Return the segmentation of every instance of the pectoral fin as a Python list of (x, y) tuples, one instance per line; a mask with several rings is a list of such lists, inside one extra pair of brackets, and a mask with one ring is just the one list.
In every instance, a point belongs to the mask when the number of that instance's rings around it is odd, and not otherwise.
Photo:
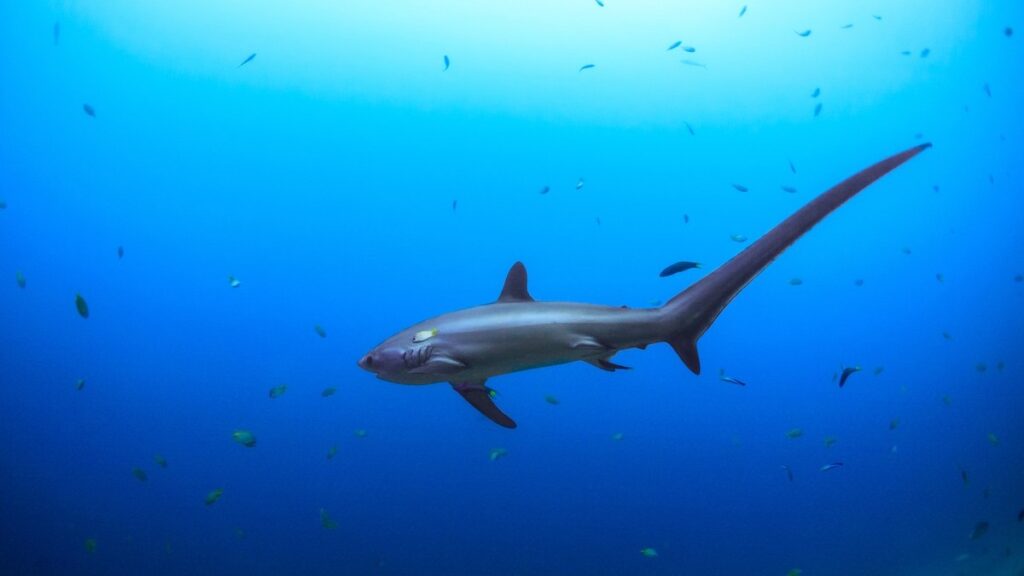
[(485, 380), (465, 382), (451, 382), (451, 386), (471, 405), (488, 418), (499, 425), (508, 428), (516, 428), (517, 424), (497, 407), (491, 399), (489, 390), (484, 385)]

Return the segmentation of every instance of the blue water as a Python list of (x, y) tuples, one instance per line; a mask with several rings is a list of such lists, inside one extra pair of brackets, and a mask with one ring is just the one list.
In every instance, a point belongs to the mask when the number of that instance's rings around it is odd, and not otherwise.
[[(727, 575), (945, 575), (1020, 574), (1024, 567), (1024, 391), (1024, 263), (1022, 5), (975, 0), (748, 3), (696, 2), (400, 2), (113, 0), (101, 2), (6, 2), (0, 9), (0, 524), (0, 574)], [(611, 374), (580, 363), (510, 374), (487, 382), (520, 428), (506, 431), (483, 418), (443, 384), (418, 388), (385, 383), (355, 366), (362, 353), (419, 319), (496, 299), (509, 265), (524, 261), (535, 298), (647, 307), (666, 300), (742, 249), (733, 233), (755, 239), (822, 190), (885, 156), (927, 140), (932, 148), (861, 194), (792, 247), (739, 295), (699, 343), (704, 374), (694, 377), (666, 345), (622, 352), (614, 360), (635, 369)], [(704, 268), (664, 279), (657, 272), (674, 260), (700, 260)], [(853, 364), (864, 367), (840, 390), (832, 375)], [(258, 442), (249, 449), (232, 440), (235, 429), (251, 430)], [(748, 383), (744, 388), (719, 381), (719, 369)], [(75, 313), (76, 293), (89, 303), (88, 320)], [(223, 498), (206, 506), (206, 494), (219, 487)]]

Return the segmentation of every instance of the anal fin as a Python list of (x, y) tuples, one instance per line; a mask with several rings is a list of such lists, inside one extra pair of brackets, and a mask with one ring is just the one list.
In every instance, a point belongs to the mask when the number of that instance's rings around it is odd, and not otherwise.
[(626, 370), (630, 370), (631, 367), (620, 365), (610, 361), (608, 358), (598, 358), (594, 359), (586, 360), (586, 362), (600, 369), (607, 371)]
[(695, 374), (700, 375), (700, 362), (695, 340), (688, 338), (678, 338), (667, 341), (672, 347), (684, 364)]
[(516, 428), (517, 424), (497, 407), (491, 398), (490, 392), (484, 384), (484, 380), (465, 382), (451, 382), (452, 388), (457, 392), (471, 405), (488, 418), (497, 424), (506, 428)]

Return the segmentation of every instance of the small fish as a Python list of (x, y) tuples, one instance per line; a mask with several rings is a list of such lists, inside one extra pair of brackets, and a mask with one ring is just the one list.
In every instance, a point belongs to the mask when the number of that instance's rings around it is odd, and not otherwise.
[(985, 521), (981, 521), (976, 524), (969, 537), (970, 540), (975, 540), (981, 537), (987, 533), (989, 528), (989, 523)]
[(52, 30), (53, 45), (55, 46), (59, 45), (60, 34), (61, 30), (59, 21), (54, 23)]
[(616, 432), (618, 433), (613, 433), (610, 438), (614, 441), (619, 441), (623, 440), (624, 436), (624, 434), (620, 432)]
[(84, 298), (80, 294), (76, 294), (75, 303), (76, 309), (78, 313), (83, 319), (87, 319), (89, 316), (89, 309), (87, 304)]
[(117, 253), (118, 259), (123, 259), (124, 254), (124, 250), (123, 246), (118, 246), (117, 249)]
[(97, 546), (97, 540), (93, 538), (87, 538), (84, 542), (84, 546), (87, 553), (91, 554), (96, 552)]
[(224, 491), (222, 488), (217, 488), (207, 493), (204, 500), (206, 506), (210, 506), (217, 502), (222, 496)]
[(329, 397), (335, 394), (336, 392), (336, 388), (334, 387), (327, 387), (322, 390), (320, 395), (325, 398)]
[(1017, 516), (1017, 521), (1020, 522), (1024, 522), (1024, 508), (1022, 508), (1019, 512)]
[(456, 212), (457, 208), (458, 200), (456, 199), (452, 201), (452, 211), (455, 212)]
[(287, 388), (287, 384), (281, 384), (271, 388), (268, 393), (269, 399), (275, 399), (281, 396), (286, 392)]
[(604, 0), (595, 0), (595, 4), (596, 3), (598, 7), (604, 7), (605, 5), (603, 1)]
[(87, 115), (94, 118), (96, 117), (96, 113), (94, 108), (90, 105), (90, 104), (87, 103), (83, 104), (83, 112)]
[(703, 63), (687, 59), (681, 61), (682, 64), (689, 66), (702, 68), (706, 70), (707, 66)]
[(132, 469), (132, 475), (141, 482), (144, 482), (148, 480), (148, 476), (145, 471), (140, 468), (136, 467)]
[(732, 186), (735, 189), (740, 192), (744, 192), (744, 193), (749, 191), (749, 188), (745, 186), (739, 184), (733, 183)]
[(6, 210), (7, 206), (6, 202), (2, 200), (0, 200), (0, 210)]
[(820, 96), (821, 91), (820, 88), (816, 87), (812, 93), (811, 96), (812, 98), (816, 98)]
[(678, 40), (669, 45), (669, 46), (666, 50), (666, 51), (670, 51), (680, 46), (683, 43), (679, 40)]
[(668, 266), (660, 272), (659, 277), (667, 277), (686, 270), (700, 268), (701, 264), (697, 262), (687, 261), (679, 261)]
[(930, 55), (930, 51), (931, 52), (929, 48), (925, 48), (921, 50), (920, 55), (921, 58), (926, 58)]
[(743, 17), (747, 11), (747, 5), (743, 5), (740, 10), (738, 16), (738, 18)]
[(1017, 283), (1024, 283), (1024, 274), (1018, 274), (1014, 276), (1014, 281)]
[(823, 465), (818, 471), (824, 472), (832, 470), (843, 466), (843, 462), (834, 462), (834, 463)]
[(332, 530), (337, 528), (338, 524), (330, 518), (328, 514), (325, 509), (321, 508), (319, 511), (320, 522), (322, 527), (325, 529)]
[(324, 329), (322, 325), (318, 324), (314, 324), (314, 330), (317, 335), (322, 338), (326, 338), (327, 334), (325, 329)]
[(794, 476), (792, 470), (786, 465), (781, 465), (781, 467), (786, 473), (789, 482), (793, 482), (794, 480)]
[(900, 423), (900, 419), (891, 419), (889, 423), (889, 430), (895, 430), (899, 427)]
[(241, 286), (241, 282), (238, 279), (231, 275), (228, 276), (229, 286), (232, 288), (237, 288)]
[(904, 247), (900, 250), (904, 255), (908, 255), (908, 256), (912, 254), (912, 249), (909, 247)]
[(938, 283), (944, 283), (944, 275), (941, 273), (936, 273), (935, 277)]
[(842, 371), (838, 382), (840, 389), (844, 386), (848, 378), (853, 374), (862, 370), (860, 366), (855, 366), (853, 367), (845, 367)]
[(810, 36), (812, 32), (810, 29), (806, 29), (808, 30), (800, 31), (794, 31), (797, 35), (801, 37), (805, 37), (805, 38)]
[(336, 455), (338, 451), (338, 446), (336, 445), (332, 445), (328, 450), (326, 454), (326, 459), (330, 460), (334, 458)]
[(978, 373), (983, 373), (987, 372), (988, 367), (986, 363), (982, 362), (980, 362), (976, 364), (975, 368)]
[(789, 285), (794, 286), (799, 286), (803, 284), (803, 280), (801, 278), (795, 277), (789, 280)]
[(1006, 27), (1004, 30), (1004, 34), (1007, 38), (1012, 37), (1014, 32), (1012, 27)]
[(76, 381), (75, 388), (78, 392), (79, 391), (83, 390), (85, 385), (85, 380), (83, 379), (79, 379)]
[(884, 371), (884, 366), (877, 366), (873, 371), (873, 376), (877, 376), (881, 375)]
[(951, 397), (948, 395), (943, 395), (942, 397), (942, 401), (945, 406), (950, 406), (952, 403)]
[(550, 191), (550, 186), (546, 185), (540, 189), (540, 193), (541, 195), (545, 195), (549, 193)]
[(681, 49), (685, 52), (690, 53), (694, 53), (696, 52), (696, 48), (691, 46), (685, 46)]
[(1004, 362), (1000, 360), (1001, 361), (997, 361), (996, 366), (997, 371), (1002, 372), (1005, 367), (1005, 363)]
[(508, 455), (508, 450), (503, 448), (495, 448), (489, 451), (489, 457), (490, 461), (495, 461)]
[(245, 65), (252, 61), (256, 56), (257, 55), (256, 53), (252, 53), (243, 60), (238, 66), (238, 68), (240, 68)]
[(969, 486), (970, 481), (969, 480), (969, 475), (967, 470), (963, 468), (960, 468), (960, 475), (962, 482), (964, 486)]
[(684, 124), (688, 131), (691, 136), (695, 136), (695, 132), (693, 128), (689, 123), (684, 121)]
[(854, 24), (851, 23), (841, 26), (841, 29), (850, 29), (854, 27)]
[(790, 439), (796, 439), (801, 437), (805, 434), (801, 428), (793, 428), (786, 432), (786, 437)]
[(22, 289), (26, 287), (26, 278), (21, 271), (16, 271), (15, 278), (17, 286)]
[(658, 553), (655, 549), (650, 547), (647, 547), (640, 550), (641, 555), (647, 558), (654, 558), (658, 557)]
[(741, 234), (733, 234), (729, 236), (731, 240), (738, 243), (742, 243), (747, 241), (747, 237), (745, 235)]
[(746, 383), (736, 378), (726, 375), (724, 369), (720, 369), (720, 374), (719, 379), (720, 381), (740, 386), (746, 386)]
[(161, 468), (165, 469), (168, 467), (168, 463), (164, 456), (160, 454), (156, 454), (154, 457), (154, 462)]
[(788, 164), (790, 169), (793, 174), (796, 174), (797, 172), (796, 168), (794, 164), (791, 160), (788, 160)]
[(876, 21), (880, 21), (882, 20), (882, 16), (878, 15), (872, 15), (872, 16)]
[(580, 177), (577, 182), (575, 186), (576, 191), (577, 190), (581, 190), (584, 185), (584, 178)]
[(556, 405), (560, 404), (560, 402), (558, 398), (552, 395), (546, 395), (544, 398), (547, 403), (551, 405)]
[(983, 91), (985, 92), (986, 96), (991, 97), (992, 95), (990, 87), (988, 83), (983, 84)]
[(797, 188), (790, 186), (782, 186), (781, 189), (786, 192), (792, 194), (796, 193), (798, 192)]
[(595, 64), (585, 64), (578, 69), (578, 72), (581, 72), (585, 70), (590, 69), (595, 67)]
[(988, 432), (987, 438), (989, 442), (992, 446), (997, 446), (999, 443), (999, 439), (995, 434), (990, 432), (989, 434)]
[(256, 440), (254, 436), (250, 431), (242, 429), (237, 429), (232, 434), (232, 439), (236, 442), (246, 447), (250, 448), (256, 446)]
[(418, 343), (423, 342), (430, 339), (434, 337), (438, 334), (438, 329), (434, 328), (434, 329), (423, 330), (416, 333), (413, 338), (413, 343)]
[(909, 56), (913, 53), (912, 52), (908, 50), (905, 50), (900, 52), (900, 54), (904, 56)]
[(814, 110), (814, 117), (818, 117), (820, 114), (822, 110), (823, 106), (821, 102), (820, 102), (815, 105)]
[(354, 436), (358, 438), (366, 438), (368, 434), (368, 432), (364, 429), (358, 429), (354, 431)]
[(824, 447), (829, 448), (835, 444), (837, 440), (835, 437), (831, 436), (826, 436), (824, 439)]
[(683, 216), (683, 220), (684, 224), (688, 224), (690, 220), (690, 217), (687, 215), (689, 214), (684, 213)]
[(449, 69), (450, 65), (450, 59), (448, 55), (444, 55), (443, 58), (443, 71), (447, 71)]

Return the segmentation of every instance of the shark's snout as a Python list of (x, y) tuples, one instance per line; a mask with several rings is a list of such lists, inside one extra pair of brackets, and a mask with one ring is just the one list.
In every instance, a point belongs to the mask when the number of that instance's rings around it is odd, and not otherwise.
[(367, 371), (374, 372), (374, 357), (373, 353), (369, 353), (365, 355), (357, 362), (358, 366)]

